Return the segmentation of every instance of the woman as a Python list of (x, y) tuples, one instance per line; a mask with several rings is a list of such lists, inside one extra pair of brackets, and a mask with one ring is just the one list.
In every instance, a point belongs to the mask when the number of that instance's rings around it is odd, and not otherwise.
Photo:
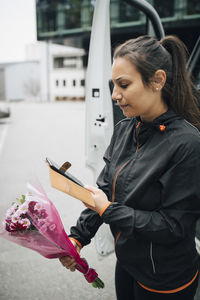
[[(98, 188), (92, 187), (86, 187), (92, 192), (95, 203), (95, 208), (89, 207), (83, 211), (75, 227), (71, 227), (71, 236), (77, 248), (87, 245), (103, 222), (109, 224), (115, 240), (115, 248), (117, 259), (115, 279), (117, 300), (168, 299), (182, 299), (193, 300), (198, 282), (198, 257), (195, 245), (195, 228), (196, 222), (200, 215), (200, 137), (199, 133), (200, 125), (200, 114), (197, 104), (196, 91), (190, 79), (186, 69), (186, 49), (182, 42), (176, 37), (168, 36), (159, 41), (151, 37), (143, 36), (128, 41), (121, 45), (115, 50), (112, 71), (112, 79), (114, 83), (113, 100), (117, 101), (126, 118), (118, 123), (115, 127), (112, 139), (104, 158), (106, 164), (97, 181)], [(75, 267), (74, 260), (68, 257), (60, 259), (62, 264), (73, 271)]]

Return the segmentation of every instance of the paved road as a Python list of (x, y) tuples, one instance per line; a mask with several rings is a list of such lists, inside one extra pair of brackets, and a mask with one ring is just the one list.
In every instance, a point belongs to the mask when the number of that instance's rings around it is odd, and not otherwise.
[[(82, 203), (50, 187), (47, 166), (44, 161), (46, 156), (60, 164), (67, 160), (72, 163), (71, 172), (79, 177), (84, 183), (93, 184), (93, 178), (91, 172), (85, 167), (84, 146), (84, 103), (80, 102), (69, 103), (35, 104), (15, 103), (11, 104), (12, 115), (9, 120), (0, 120), (0, 217), (13, 200), (25, 192), (27, 180), (37, 176), (49, 196), (56, 206), (62, 218), (66, 231), (69, 232), (69, 227), (74, 224), (81, 211), (84, 207)], [(82, 255), (87, 258), (90, 265), (95, 268), (105, 283), (105, 290), (97, 290), (87, 283), (82, 275), (78, 272), (72, 273), (62, 267), (58, 260), (47, 260), (37, 253), (0, 238), (0, 300), (17, 300), (21, 299), (32, 300), (71, 300), (75, 299), (88, 300), (98, 299), (115, 300), (114, 285), (114, 270), (115, 258), (113, 254), (103, 260), (98, 257), (93, 243), (82, 250)]]

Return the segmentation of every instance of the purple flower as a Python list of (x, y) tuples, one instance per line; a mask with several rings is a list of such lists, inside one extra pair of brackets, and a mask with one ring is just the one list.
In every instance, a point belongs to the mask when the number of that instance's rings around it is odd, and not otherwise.
[(40, 212), (40, 214), (38, 216), (43, 219), (47, 218), (48, 214), (47, 214), (45, 209), (42, 209)]
[(35, 201), (30, 201), (28, 205), (28, 208), (32, 214), (34, 212), (34, 208), (37, 202)]
[(42, 207), (40, 203), (36, 203), (34, 209), (35, 210), (39, 211), (43, 208)]

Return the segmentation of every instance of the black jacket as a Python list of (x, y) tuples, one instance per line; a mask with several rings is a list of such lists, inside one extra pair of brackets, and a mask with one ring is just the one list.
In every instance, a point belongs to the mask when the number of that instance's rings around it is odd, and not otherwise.
[(142, 123), (139, 119), (131, 118), (124, 119), (115, 126), (113, 137), (104, 158), (106, 164), (97, 181), (98, 186), (105, 192), (112, 203), (105, 211), (101, 218), (97, 213), (87, 209), (83, 211), (75, 227), (71, 227), (71, 235), (79, 241), (83, 246), (88, 244), (100, 226), (104, 222), (109, 224), (116, 241), (115, 249), (117, 258), (128, 272), (137, 280), (151, 289), (169, 290), (174, 289), (187, 283), (193, 278), (197, 270), (198, 257), (195, 245), (195, 228), (196, 222), (200, 215), (200, 135), (197, 129), (172, 111), (168, 111), (150, 123)]

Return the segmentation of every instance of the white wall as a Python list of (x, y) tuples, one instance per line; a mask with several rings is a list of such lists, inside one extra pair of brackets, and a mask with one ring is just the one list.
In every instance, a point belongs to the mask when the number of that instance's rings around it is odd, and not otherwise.
[(6, 99), (9, 100), (17, 100), (38, 99), (39, 93), (39, 87), (40, 83), (39, 76), (39, 62), (19, 62), (21, 63), (17, 63), (7, 64), (5, 70), (5, 91)]
[(50, 101), (50, 92), (49, 94), (50, 88), (50, 84), (49, 80), (51, 67), (51, 63), (50, 50), (49, 43), (46, 43), (44, 42), (39, 44), (40, 46), (40, 81), (41, 85), (40, 98), (42, 102), (46, 102)]
[[(81, 85), (81, 80), (85, 80), (85, 70), (83, 69), (55, 69), (55, 70), (51, 72), (50, 78), (51, 96), (51, 101), (55, 101), (58, 96), (60, 99), (71, 98), (84, 98), (85, 96), (85, 87)], [(73, 83), (74, 79), (76, 81), (76, 85), (74, 87)], [(64, 80), (66, 84), (64, 87)]]

